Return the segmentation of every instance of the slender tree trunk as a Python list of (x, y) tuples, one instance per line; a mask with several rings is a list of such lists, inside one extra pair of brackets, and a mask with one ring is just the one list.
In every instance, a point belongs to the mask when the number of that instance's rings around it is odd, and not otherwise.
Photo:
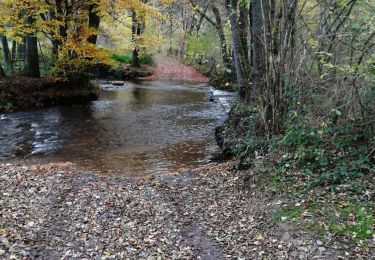
[[(98, 3), (94, 3), (89, 5), (89, 26), (90, 28), (95, 30), (98, 31), (100, 23), (100, 17), (97, 9), (98, 5)], [(96, 34), (90, 35), (88, 38), (88, 42), (92, 44), (96, 44), (97, 42), (97, 36), (98, 38), (97, 32)]]
[(22, 42), (16, 44), (15, 46), (16, 50), (15, 57), (15, 61), (17, 72), (21, 74), (22, 73), (24, 72), (24, 66), (25, 68), (24, 62), (25, 58), (26, 46), (25, 48), (26, 41), (26, 37), (23, 37), (23, 38)]
[(249, 15), (248, 13), (249, 19), (249, 29), (250, 41), (249, 58), (249, 62), (251, 69), (253, 65), (254, 55), (253, 48), (253, 44), (252, 33), (253, 27), (252, 14), (253, 4), (252, 1), (249, 5)]
[(17, 42), (14, 40), (13, 39), (11, 53), (12, 62), (16, 59), (17, 47)]
[(221, 47), (221, 51), (222, 59), (226, 70), (225, 74), (230, 68), (230, 65), (228, 51), (226, 40), (221, 17), (219, 10), (215, 5), (212, 5), (211, 9), (214, 14), (216, 22), (215, 27), (218, 33)]
[[(59, 40), (56, 39), (54, 33), (51, 33), (51, 35), (52, 41), (51, 39), (52, 47), (52, 54), (54, 58), (58, 58), (59, 48)], [(57, 16), (56, 15), (56, 9), (49, 11), (50, 20), (58, 20)], [(58, 2), (57, 3), (58, 5)]]
[(0, 63), (0, 79), (6, 77), (6, 75), (2, 66), (1, 65)]
[(252, 25), (252, 29), (251, 33), (252, 33), (253, 60), (252, 69), (253, 69), (252, 74), (252, 87), (251, 98), (254, 99), (256, 98), (258, 92), (262, 89), (263, 85), (263, 72), (265, 72), (263, 58), (264, 60), (264, 44), (262, 40), (263, 30), (263, 20), (261, 2), (263, 0), (253, 0), (252, 5), (251, 21)]
[(170, 26), (169, 31), (170, 29), (169, 34), (169, 54), (172, 55), (173, 49), (172, 43), (173, 37), (173, 22), (172, 11), (171, 9), (169, 16), (170, 14), (169, 23), (169, 28)]
[(57, 40), (52, 40), (52, 51), (53, 57), (58, 58), (59, 50), (59, 41)]
[[(34, 33), (29, 33), (27, 34), (26, 35), (26, 47), (25, 68), (25, 75), (29, 77), (40, 77), (39, 61), (38, 48), (37, 38)], [(33, 23), (33, 21), (31, 17), (30, 16), (27, 20), (28, 25)]]
[(239, 23), (238, 28), (240, 40), (240, 48), (242, 59), (242, 66), (244, 71), (248, 73), (249, 67), (249, 55), (248, 40), (248, 36), (249, 20), (248, 11), (245, 3), (241, 2), (240, 6), (239, 17)]
[(67, 38), (67, 34), (68, 26), (67, 22), (66, 17), (70, 15), (70, 9), (68, 9), (64, 11), (63, 6), (63, 1), (61, 0), (55, 0), (55, 9), (52, 13), (52, 15), (56, 17), (54, 18), (60, 23), (58, 29), (59, 27), (59, 37), (55, 38), (52, 43), (53, 44), (53, 48), (52, 50), (55, 57), (57, 58), (59, 53), (60, 47)]
[(219, 9), (213, 4), (211, 4), (211, 9), (214, 15), (215, 19), (215, 21), (209, 17), (206, 13), (207, 12), (207, 8), (202, 11), (198, 8), (196, 3), (194, 1), (190, 0), (191, 5), (192, 5), (196, 12), (200, 14), (201, 16), (201, 20), (203, 20), (203, 18), (215, 28), (217, 32), (219, 37), (220, 43), (221, 54), (225, 70), (226, 75), (227, 74), (232, 66), (231, 67), (228, 51), (228, 47), (226, 41), (224, 30), (224, 28)]
[(17, 58), (19, 61), (23, 61), (25, 59), (26, 47), (26, 37), (23, 37), (22, 43), (18, 43), (17, 46)]
[(139, 49), (137, 41), (138, 41), (138, 37), (139, 25), (137, 19), (137, 15), (135, 10), (134, 9), (130, 12), (132, 12), (132, 39), (133, 43), (132, 58), (132, 66), (134, 67), (138, 67), (140, 66), (139, 55)]
[(240, 41), (238, 29), (237, 14), (237, 10), (238, 4), (237, 0), (226, 0), (226, 3), (228, 11), (230, 21), (231, 29), (233, 52), (234, 62), (236, 73), (238, 85), (239, 85), (240, 89), (239, 93), (241, 97), (244, 97), (247, 91), (247, 86), (245, 77), (244, 72), (242, 66), (243, 62), (242, 61)]
[(2, 35), (0, 35), (0, 40), (2, 44), (3, 55), (6, 66), (10, 66), (8, 67), (12, 68), (12, 59), (8, 43), (6, 36)]

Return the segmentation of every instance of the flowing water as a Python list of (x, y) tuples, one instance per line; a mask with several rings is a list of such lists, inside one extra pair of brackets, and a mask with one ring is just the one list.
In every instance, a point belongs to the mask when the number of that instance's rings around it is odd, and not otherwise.
[(14, 160), (35, 163), (69, 161), (90, 169), (106, 172), (112, 175), (135, 176), (140, 176), (196, 166), (208, 162), (210, 156), (217, 148), (214, 137), (214, 129), (225, 120), (233, 95), (227, 92), (215, 91), (207, 87), (178, 82), (147, 81), (136, 84), (127, 82), (124, 86), (114, 86), (110, 84), (101, 83), (103, 89), (99, 99), (88, 104), (48, 108), (23, 112), (4, 114), (0, 116), (0, 161), (6, 162)]

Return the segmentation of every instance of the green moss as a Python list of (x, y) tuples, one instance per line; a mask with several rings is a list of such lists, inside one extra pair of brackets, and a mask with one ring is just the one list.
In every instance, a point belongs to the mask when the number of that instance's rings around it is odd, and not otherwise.
[(342, 235), (349, 236), (356, 240), (370, 239), (374, 233), (374, 209), (370, 205), (362, 204), (356, 204), (342, 205), (334, 205), (334, 209), (330, 208), (325, 208), (325, 211), (328, 216), (328, 226), (331, 232)]
[(271, 224), (274, 224), (281, 220), (282, 221), (297, 221), (299, 217), (300, 217), (304, 210), (302, 207), (298, 206), (287, 205), (282, 207), (276, 212), (272, 215), (271, 222)]
[[(301, 206), (289, 205), (285, 205), (277, 210), (272, 216), (270, 223), (272, 225), (284, 221), (291, 221), (296, 222), (298, 227), (302, 230), (307, 230), (315, 234), (322, 235), (328, 233), (335, 235), (339, 235), (354, 242), (370, 240), (375, 233), (375, 213), (374, 208), (370, 204), (354, 202), (342, 202), (318, 201), (320, 202), (310, 204), (305, 208)], [(311, 215), (308, 219), (304, 219), (301, 214), (306, 211)]]

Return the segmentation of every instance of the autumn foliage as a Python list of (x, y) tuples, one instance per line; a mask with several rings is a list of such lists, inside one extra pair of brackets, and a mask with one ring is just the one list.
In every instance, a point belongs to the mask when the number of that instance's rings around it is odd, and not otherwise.
[[(105, 64), (112, 65), (112, 61), (109, 57), (108, 53), (104, 48), (100, 47), (96, 44), (100, 28), (100, 24), (104, 19), (107, 24), (118, 24), (125, 23), (132, 12), (136, 12), (136, 20), (140, 17), (153, 17), (153, 19), (163, 19), (157, 8), (153, 7), (142, 0), (119, 0), (115, 1), (95, 0), (48, 0), (44, 1), (32, 0), (5, 0), (0, 2), (0, 34), (13, 41), (14, 54), (18, 55), (16, 59), (27, 60), (28, 55), (38, 55), (38, 47), (40, 56), (41, 48), (40, 39), (43, 39), (51, 53), (56, 65), (54, 71), (57, 75), (64, 76), (76, 73), (81, 73), (88, 67), (99, 62)], [(34, 38), (34, 50), (29, 48), (26, 39), (28, 36)], [(124, 37), (124, 32), (118, 31), (115, 33), (120, 34)], [(160, 1), (161, 5), (171, 1)], [(39, 46), (36, 45), (38, 39)]]

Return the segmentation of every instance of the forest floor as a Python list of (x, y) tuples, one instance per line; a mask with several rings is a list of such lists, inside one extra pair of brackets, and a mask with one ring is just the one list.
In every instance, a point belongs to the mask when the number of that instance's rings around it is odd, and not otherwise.
[(242, 180), (230, 169), (231, 162), (219, 164), (212, 164), (193, 170), (184, 170), (171, 174), (151, 177), (146, 179), (129, 179), (109, 177), (75, 168), (72, 164), (28, 166), (6, 164), (0, 165), (0, 258), (9, 259), (124, 259), (302, 259), (369, 259), (374, 256), (373, 251), (353, 245), (349, 246), (335, 239), (327, 241), (311, 234), (296, 231), (295, 227), (288, 224), (271, 225), (271, 213), (282, 204), (285, 198), (258, 193), (256, 189), (243, 189)]
[(189, 81), (199, 83), (208, 83), (209, 79), (201, 73), (195, 69), (186, 65), (185, 65), (174, 58), (164, 56), (160, 56), (155, 59), (156, 67), (152, 76), (146, 77), (143, 79), (152, 80), (178, 80)]

